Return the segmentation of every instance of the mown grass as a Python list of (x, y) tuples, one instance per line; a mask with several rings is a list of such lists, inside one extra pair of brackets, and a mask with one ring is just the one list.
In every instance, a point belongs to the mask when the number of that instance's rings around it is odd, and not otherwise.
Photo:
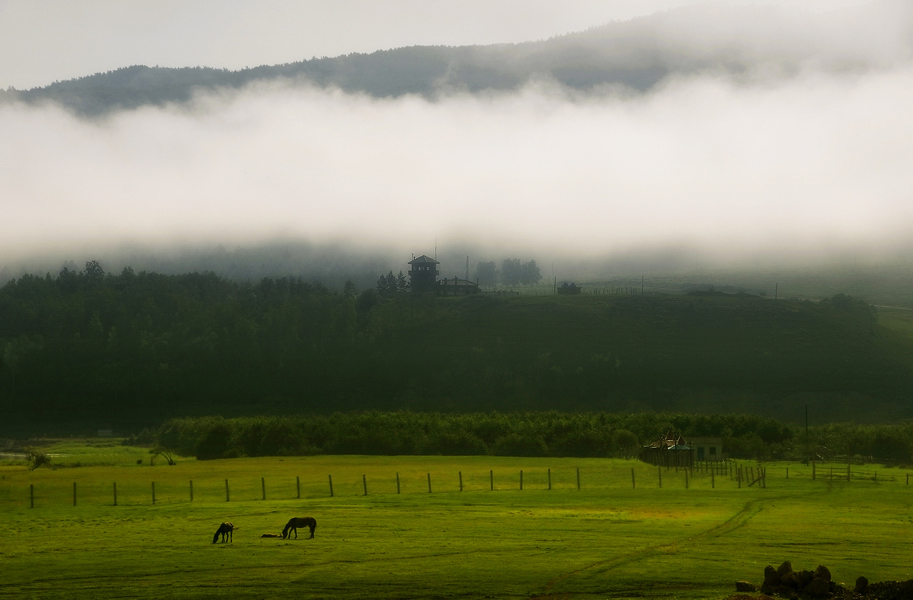
[[(873, 581), (911, 578), (907, 560), (913, 543), (901, 533), (910, 526), (913, 492), (902, 470), (857, 465), (847, 482), (845, 465), (816, 465), (814, 480), (811, 465), (767, 465), (767, 487), (741, 485), (727, 475), (691, 472), (663, 470), (661, 488), (658, 469), (635, 461), (477, 457), (372, 457), (348, 456), (199, 461), (180, 459), (175, 467), (130, 464), (50, 470), (7, 466), (0, 471), (0, 597), (295, 598), (722, 598), (732, 593), (736, 579), (761, 580), (764, 566), (790, 560), (797, 569), (828, 565), (836, 579), (851, 583), (861, 574)], [(279, 532), (289, 517), (308, 515), (319, 521), (315, 540), (259, 538), (262, 533)], [(232, 544), (211, 544), (216, 526), (227, 519), (239, 526)], [(29, 508), (29, 485), (36, 488), (35, 508)], [(225, 501), (224, 479), (230, 482), (231, 500)], [(113, 506), (113, 482), (118, 483), (118, 506)], [(151, 503), (151, 481), (156, 481), (156, 504)], [(77, 482), (77, 505), (72, 504), (72, 482)], [(194, 480), (194, 502), (189, 500), (189, 481)], [(263, 501), (261, 479), (266, 482), (267, 499)]]

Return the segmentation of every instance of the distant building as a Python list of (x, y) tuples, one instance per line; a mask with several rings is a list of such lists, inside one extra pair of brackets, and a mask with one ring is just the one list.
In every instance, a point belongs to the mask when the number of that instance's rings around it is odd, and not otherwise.
[(438, 269), (439, 261), (424, 255), (409, 260), (410, 269), (409, 274), (412, 291), (416, 293), (434, 293), (438, 295), (468, 295), (478, 293), (480, 288), (477, 283), (467, 279), (461, 279), (457, 277), (443, 279), (439, 281), (437, 278), (440, 273)]
[(722, 438), (704, 437), (706, 438), (690, 438), (689, 443), (695, 453), (695, 460), (700, 462), (707, 461), (713, 462), (726, 460), (726, 456), (723, 453)]
[(670, 431), (656, 441), (643, 448), (639, 458), (645, 462), (656, 465), (669, 467), (676, 466), (691, 466), (696, 462), (708, 462), (725, 461), (728, 457), (723, 453), (722, 438), (698, 437), (687, 440), (682, 436)]
[(670, 431), (656, 441), (641, 449), (639, 459), (650, 464), (668, 467), (684, 466), (689, 467), (693, 465), (694, 455), (691, 445), (682, 436)]
[(477, 283), (469, 280), (454, 277), (451, 279), (443, 279), (437, 282), (436, 289), (436, 293), (443, 295), (454, 295), (458, 296), (475, 294), (479, 292), (479, 287)]
[(419, 293), (434, 292), (436, 288), (439, 271), (437, 267), (440, 263), (436, 260), (425, 255), (414, 258), (408, 263), (411, 267), (409, 272), (410, 282), (413, 293)]
[(568, 284), (566, 281), (561, 286), (557, 288), (557, 293), (560, 294), (572, 295), (576, 295), (581, 293), (581, 288), (577, 286), (573, 283)]

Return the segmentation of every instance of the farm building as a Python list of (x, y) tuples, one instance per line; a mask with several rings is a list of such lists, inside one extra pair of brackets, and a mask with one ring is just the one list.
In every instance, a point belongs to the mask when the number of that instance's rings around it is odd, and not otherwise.
[(561, 286), (556, 289), (558, 294), (572, 295), (576, 295), (581, 293), (581, 288), (577, 286), (573, 283), (568, 284), (569, 283), (565, 282)]
[(653, 465), (669, 467), (676, 467), (680, 466), (687, 467), (693, 466), (694, 460), (694, 453), (691, 445), (681, 436), (670, 431), (649, 445), (642, 448), (638, 459)]
[(437, 282), (435, 290), (438, 295), (443, 295), (457, 296), (474, 294), (479, 292), (479, 286), (474, 282), (470, 280), (454, 277), (450, 279), (443, 279)]
[(723, 452), (722, 439), (710, 437), (695, 437), (689, 439), (689, 444), (695, 453), (694, 460), (699, 462), (708, 461), (713, 462), (727, 460)]
[(430, 292), (440, 295), (469, 295), (479, 292), (478, 284), (470, 280), (456, 277), (439, 280), (437, 278), (440, 273), (438, 267), (439, 261), (424, 255), (409, 260), (410, 269), (409, 273), (411, 288), (414, 293), (423, 293)]
[(439, 271), (437, 267), (440, 263), (436, 260), (425, 255), (414, 258), (408, 263), (411, 267), (409, 273), (411, 288), (414, 293), (422, 293), (434, 291), (437, 283), (437, 278)]

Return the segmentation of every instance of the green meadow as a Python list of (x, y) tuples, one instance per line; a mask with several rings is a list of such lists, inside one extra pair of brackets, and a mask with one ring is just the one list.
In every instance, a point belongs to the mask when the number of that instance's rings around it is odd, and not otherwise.
[[(178, 456), (174, 467), (159, 459), (151, 466), (145, 449), (73, 443), (47, 447), (55, 467), (29, 471), (25, 465), (7, 461), (0, 470), (0, 598), (531, 598), (723, 598), (733, 593), (735, 580), (761, 581), (764, 566), (790, 560), (797, 569), (826, 565), (837, 580), (852, 584), (861, 574), (873, 581), (910, 578), (912, 488), (906, 470), (869, 465), (815, 464), (766, 464), (766, 486), (750, 485), (727, 472), (661, 470), (640, 462), (614, 459), (328, 456), (198, 461)], [(278, 533), (292, 516), (313, 516), (319, 522), (314, 540), (301, 530), (297, 539), (261, 538), (262, 533)], [(232, 543), (212, 543), (212, 535), (223, 520), (237, 526)], [(761, 465), (745, 462), (740, 465), (754, 479)]]

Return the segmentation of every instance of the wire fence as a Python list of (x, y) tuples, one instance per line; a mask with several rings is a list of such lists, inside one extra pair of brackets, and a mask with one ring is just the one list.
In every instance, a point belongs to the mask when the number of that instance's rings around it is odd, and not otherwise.
[(78, 476), (75, 472), (53, 472), (32, 483), (5, 477), (0, 480), (0, 510), (71, 506), (126, 506), (189, 503), (236, 502), (398, 494), (486, 493), (532, 490), (591, 490), (662, 488), (683, 489), (738, 489), (765, 488), (772, 479), (781, 487), (791, 481), (900, 483), (909, 486), (910, 473), (896, 469), (813, 463), (806, 465), (766, 465), (726, 460), (673, 467), (647, 465), (574, 468), (492, 469), (470, 468), (464, 471), (382, 470), (375, 466), (365, 469), (349, 468), (337, 473), (251, 477), (235, 476), (229, 478), (212, 475), (187, 479), (167, 469), (158, 469), (150, 478), (134, 473), (120, 480)]

